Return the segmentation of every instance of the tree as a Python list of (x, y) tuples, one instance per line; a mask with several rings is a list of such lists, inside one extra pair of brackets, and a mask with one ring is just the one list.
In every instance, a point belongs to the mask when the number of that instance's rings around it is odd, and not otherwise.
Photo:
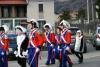
[(69, 20), (70, 18), (70, 11), (63, 11), (63, 12), (60, 16), (60, 20), (64, 20), (62, 19), (66, 20)]
[(85, 19), (86, 17), (86, 13), (84, 9), (80, 9), (82, 10), (79, 10), (77, 15), (77, 19)]
[(100, 19), (100, 0), (97, 0), (96, 3), (96, 10), (98, 14), (98, 19)]

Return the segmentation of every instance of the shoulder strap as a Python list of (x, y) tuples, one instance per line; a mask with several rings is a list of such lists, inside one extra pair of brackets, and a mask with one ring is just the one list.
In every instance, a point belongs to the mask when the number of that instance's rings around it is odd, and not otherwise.
[(31, 31), (29, 36), (32, 36), (33, 38), (33, 33), (34, 35), (37, 30), (32, 30), (34, 31)]
[(64, 37), (66, 35), (67, 31), (65, 31), (61, 33), (61, 37), (64, 42), (67, 43)]
[(3, 45), (4, 45), (3, 41), (2, 41), (4, 37), (5, 39), (5, 35), (4, 34), (0, 36), (1, 38), (0, 42), (2, 46)]
[[(35, 30), (31, 32), (29, 36), (29, 37), (33, 37), (35, 36), (35, 32), (38, 30)], [(30, 43), (31, 43), (33, 47), (36, 47), (31, 38), (29, 42)], [(34, 33), (34, 36), (33, 35)]]
[(45, 35), (47, 42), (49, 42), (51, 45), (50, 39), (49, 41), (48, 36), (50, 35), (45, 33)]
[(57, 41), (57, 42), (61, 41), (61, 36), (59, 35), (57, 36), (55, 36), (55, 38)]

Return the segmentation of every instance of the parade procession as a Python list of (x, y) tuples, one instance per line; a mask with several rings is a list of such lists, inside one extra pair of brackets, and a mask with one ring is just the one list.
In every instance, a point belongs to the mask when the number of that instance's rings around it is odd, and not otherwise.
[[(49, 66), (50, 65), (54, 65), (58, 59), (59, 65), (59, 67), (72, 67), (73, 65), (73, 63), (69, 55), (70, 54), (72, 54), (71, 49), (71, 45), (70, 47), (71, 41), (71, 34), (70, 25), (67, 21), (63, 20), (60, 22), (56, 28), (56, 35), (54, 32), (52, 28), (52, 27), (53, 26), (48, 23), (44, 24), (43, 29), (44, 29), (44, 33), (42, 36), (39, 32), (39, 26), (36, 20), (37, 19), (32, 19), (28, 22), (27, 23), (27, 28), (24, 27), (20, 25), (15, 27), (16, 41), (16, 48), (14, 52), (14, 54), (17, 59), (16, 59), (18, 63), (21, 67), (27, 67), (27, 62), (29, 67), (38, 67), (38, 63), (40, 59), (38, 59), (44, 55), (40, 54), (42, 53), (42, 48), (45, 47), (46, 47), (47, 51), (47, 56), (46, 60), (45, 65)], [(4, 26), (0, 27), (0, 39), (1, 37), (0, 42), (0, 67), (8, 67), (8, 62), (7, 58), (8, 59), (7, 55), (8, 55), (9, 42), (10, 42), (9, 38), (7, 36), (7, 32), (9, 31), (9, 27), (8, 29), (7, 25), (2, 25)], [(78, 33), (81, 33), (81, 32), (79, 29), (76, 34), (77, 34), (76, 44), (75, 49), (75, 53), (77, 57), (78, 55), (79, 61), (77, 62), (82, 63), (83, 61), (83, 59), (82, 50), (81, 50), (83, 45), (81, 43), (80, 38), (81, 40), (83, 36), (81, 36), (81, 34), (78, 35)], [(78, 36), (79, 38), (80, 36), (79, 40), (78, 40)], [(29, 30), (29, 34), (28, 32)], [(77, 44), (78, 42), (78, 46)], [(82, 59), (81, 57), (82, 55)]]
[(0, 0), (0, 67), (100, 67), (100, 0)]

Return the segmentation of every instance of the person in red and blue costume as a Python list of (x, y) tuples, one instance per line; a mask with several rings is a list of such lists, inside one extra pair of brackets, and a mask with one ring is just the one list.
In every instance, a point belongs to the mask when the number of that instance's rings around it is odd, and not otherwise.
[(28, 27), (27, 25), (28, 29), (29, 30), (30, 30), (29, 36), (29, 40), (28, 51), (28, 62), (30, 67), (38, 67), (38, 60), (39, 54), (43, 41), (41, 40), (43, 40), (40, 34), (39, 33), (38, 29), (37, 31), (38, 25), (38, 24), (36, 20), (34, 19), (33, 19), (29, 22), (28, 23)]
[(58, 26), (56, 30), (57, 34), (55, 37), (56, 41), (55, 53), (57, 55), (55, 56), (57, 60), (58, 59), (60, 64), (59, 67), (63, 66), (62, 65), (62, 48), (61, 37), (61, 33), (62, 29)]
[(7, 57), (8, 49), (9, 39), (6, 34), (7, 29), (4, 27), (6, 27), (8, 26), (4, 26), (2, 27), (0, 27), (0, 67), (8, 67), (8, 62)]
[(45, 31), (44, 36), (44, 41), (47, 47), (48, 53), (47, 58), (46, 65), (55, 64), (55, 48), (54, 50), (55, 44), (55, 36), (52, 30), (52, 28), (50, 24), (47, 23), (43, 26)]
[(69, 56), (67, 55), (70, 53), (71, 53), (70, 45), (71, 41), (71, 31), (69, 30), (70, 26), (70, 25), (67, 21), (63, 20), (62, 20), (60, 24), (60, 26), (62, 29), (61, 33), (61, 37), (62, 43), (61, 41), (62, 45), (62, 66), (60, 67), (66, 67), (68, 66), (67, 62), (68, 64), (69, 62), (69, 67), (72, 67), (72, 62)]

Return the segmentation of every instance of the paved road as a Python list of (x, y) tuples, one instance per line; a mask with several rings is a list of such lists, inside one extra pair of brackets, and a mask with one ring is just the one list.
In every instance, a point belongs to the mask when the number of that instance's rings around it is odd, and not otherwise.
[[(74, 63), (73, 67), (99, 67), (100, 65), (100, 51), (93, 51), (95, 52), (91, 52), (84, 54), (84, 63), (83, 64), (79, 64), (77, 63), (77, 59), (75, 55), (70, 55), (70, 56)], [(44, 57), (39, 61), (39, 67), (58, 67), (59, 63), (58, 62), (58, 60), (55, 65), (46, 66), (45, 64), (46, 58), (45, 59), (46, 53), (47, 52), (43, 52)], [(16, 61), (9, 61), (9, 67), (20, 67), (17, 63)], [(28, 67), (29, 67), (29, 66), (28, 65)]]
[[(77, 59), (78, 60), (75, 55), (70, 55), (71, 58), (74, 63), (73, 67), (100, 67), (100, 51), (96, 51), (92, 46), (90, 43), (90, 41), (87, 45), (88, 49), (88, 53), (85, 53), (84, 56), (84, 63), (80, 64), (77, 63)], [(39, 67), (58, 67), (59, 63), (57, 60), (55, 65), (46, 66), (45, 64), (46, 60), (46, 52), (42, 52), (42, 56), (43, 56), (41, 60), (39, 62)], [(9, 67), (20, 67), (17, 63), (16, 61), (9, 61)], [(29, 66), (28, 65), (28, 67), (29, 67)]]

